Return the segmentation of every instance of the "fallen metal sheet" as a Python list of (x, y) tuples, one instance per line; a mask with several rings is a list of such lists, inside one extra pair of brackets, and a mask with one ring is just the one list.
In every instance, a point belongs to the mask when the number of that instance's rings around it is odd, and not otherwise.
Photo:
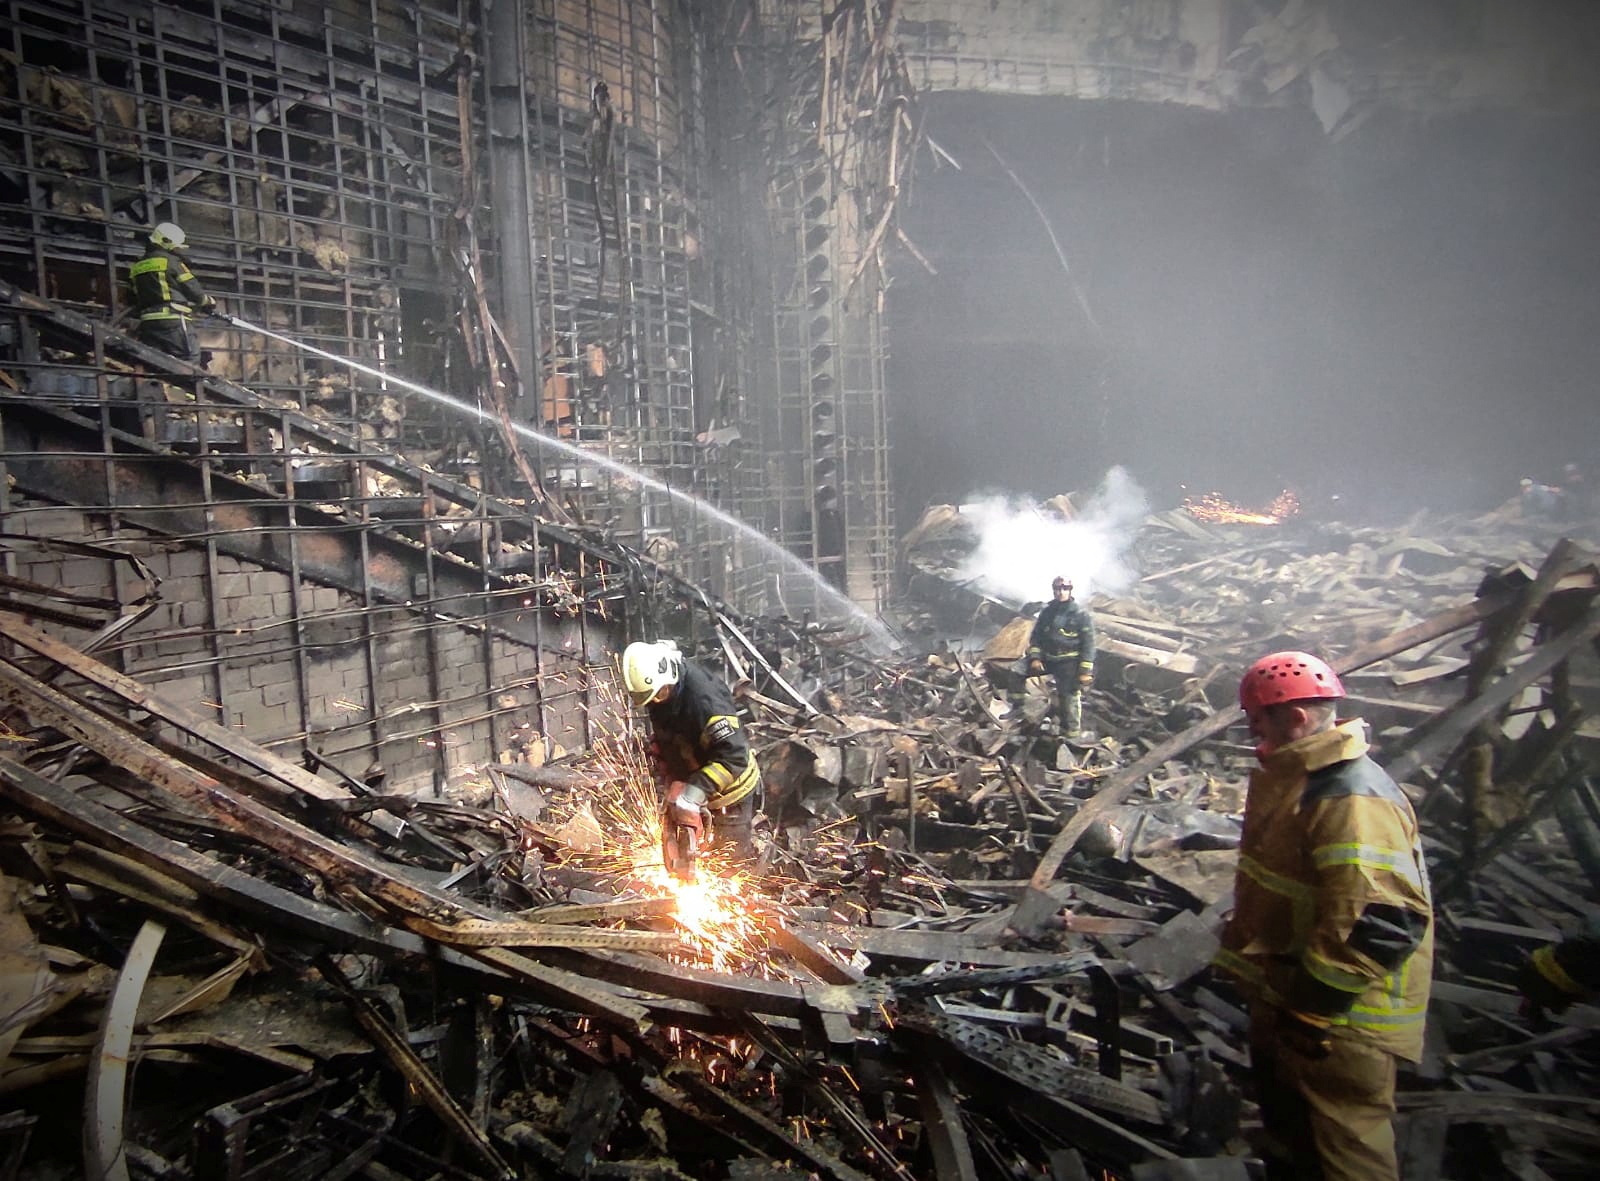
[(1122, 955), (1138, 969), (1154, 989), (1165, 990), (1185, 982), (1210, 964), (1220, 945), (1221, 917), (1206, 917), (1190, 911), (1180, 911), (1162, 927), (1161, 931), (1137, 941), (1125, 948)]
[(983, 1026), (934, 1013), (903, 1014), (896, 1027), (934, 1035), (963, 1054), (1055, 1098), (1071, 1100), (1110, 1115), (1158, 1127), (1164, 1118), (1161, 1104), (1155, 1097), (1071, 1063), (1048, 1049), (1006, 1037)]
[(1099, 964), (1099, 957), (1087, 951), (1052, 958), (1052, 962), (1009, 968), (986, 968), (958, 970), (932, 975), (890, 978), (878, 983), (891, 995), (902, 1000), (1035, 983), (1078, 975)]
[(1139, 856), (1131, 859), (1141, 868), (1183, 890), (1205, 906), (1210, 906), (1233, 890), (1238, 858), (1237, 850), (1172, 850), (1164, 853)]
[[(955, 1077), (963, 1079), (976, 1067), (979, 1080), (962, 1085), (969, 1102), (980, 1107), (1023, 1110), (1058, 1123), (1068, 1138), (1107, 1160), (1127, 1164), (1150, 1159), (1175, 1159), (1177, 1155), (1117, 1122), (1085, 1107), (1050, 1087), (1062, 1081), (1051, 1068), (1038, 1078), (1027, 1069), (1016, 1070), (1009, 1059), (1009, 1048), (1021, 1044), (993, 1033), (980, 1049), (972, 1036), (966, 1038), (975, 1043), (971, 1049), (933, 1028), (920, 1029), (913, 1023), (902, 1022), (895, 1031), (894, 1040), (907, 1042), (914, 1053), (932, 1055), (946, 1062)], [(1084, 1070), (1068, 1086), (1081, 1082), (1105, 1096), (1111, 1087), (1128, 1090)], [(1134, 1091), (1141, 1101), (1150, 1098)]]

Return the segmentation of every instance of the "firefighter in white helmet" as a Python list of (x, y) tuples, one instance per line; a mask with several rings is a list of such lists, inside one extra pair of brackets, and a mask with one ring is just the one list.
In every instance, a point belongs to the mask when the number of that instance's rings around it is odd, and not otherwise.
[[(652, 755), (659, 778), (666, 784), (665, 803), (669, 841), (675, 824), (702, 831), (707, 818), (713, 822), (717, 839), (745, 854), (749, 853), (755, 791), (761, 778), (727, 684), (684, 658), (673, 641), (631, 643), (624, 651), (621, 666), (623, 684), (633, 704), (648, 709), (653, 734)], [(674, 871), (692, 870), (692, 864)]]
[(134, 310), (138, 317), (138, 337), (142, 342), (183, 360), (194, 361), (198, 354), (188, 327), (191, 313), (209, 314), (216, 311), (216, 301), (203, 288), (183, 257), (188, 242), (184, 230), (173, 222), (161, 222), (150, 233), (143, 257), (131, 267), (129, 278)]

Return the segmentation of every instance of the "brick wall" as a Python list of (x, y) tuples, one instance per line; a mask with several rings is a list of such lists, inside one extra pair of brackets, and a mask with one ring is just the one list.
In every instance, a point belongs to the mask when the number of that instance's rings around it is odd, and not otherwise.
[[(358, 596), (306, 582), (295, 588), (289, 575), (218, 553), (208, 565), (206, 552), (128, 529), (113, 537), (105, 515), (43, 504), (14, 494), (0, 529), (33, 537), (90, 542), (136, 555), (159, 587), (160, 600), (151, 614), (100, 654), (101, 659), (155, 688), (165, 698), (221, 723), (293, 760), (307, 745), (357, 779), (381, 767), (386, 790), (429, 792), (436, 782), (461, 783), (492, 761), (545, 756), (545, 737), (572, 751), (585, 745), (586, 664), (605, 669), (610, 638), (605, 629), (552, 618), (546, 625), (543, 656), (530, 645), (397, 606), (364, 612)], [(130, 604), (150, 589), (132, 562), (70, 553), (19, 543), (8, 561), (11, 574), (50, 587)], [(37, 627), (80, 645), (87, 630), (35, 619)]]

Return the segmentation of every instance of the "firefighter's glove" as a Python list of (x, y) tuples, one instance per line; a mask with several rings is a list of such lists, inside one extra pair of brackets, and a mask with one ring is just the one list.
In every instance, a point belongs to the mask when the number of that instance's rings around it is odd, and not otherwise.
[(1279, 1044), (1305, 1060), (1319, 1061), (1326, 1058), (1332, 1053), (1332, 1042), (1329, 1023), (1324, 1019), (1292, 1010), (1281, 1010), (1275, 1031)]
[(1539, 948), (1527, 960), (1519, 973), (1517, 987), (1524, 997), (1520, 1012), (1524, 1017), (1539, 1019), (1547, 1012), (1559, 1014), (1580, 996), (1581, 992), (1556, 959), (1553, 946)]
[(1090, 687), (1094, 681), (1094, 676), (1092, 672), (1081, 672), (1078, 678), (1080, 686), (1084, 688)]
[(669, 787), (665, 798), (664, 811), (669, 824), (684, 825), (698, 829), (703, 828), (708, 811), (706, 805), (708, 797), (704, 789), (698, 785), (675, 780)]
[(1028, 662), (1027, 669), (1027, 674), (1030, 678), (1044, 675), (1046, 670), (1041, 660), (1033, 659)]

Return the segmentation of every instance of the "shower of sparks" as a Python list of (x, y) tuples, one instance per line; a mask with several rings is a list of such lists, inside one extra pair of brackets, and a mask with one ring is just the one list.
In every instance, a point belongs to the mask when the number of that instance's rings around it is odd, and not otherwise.
[(723, 849), (713, 848), (700, 853), (695, 881), (685, 883), (668, 872), (663, 860), (661, 799), (647, 754), (638, 736), (626, 728), (627, 711), (615, 682), (595, 684), (594, 689), (615, 708), (591, 710), (593, 737), (587, 766), (598, 784), (586, 797), (572, 801), (574, 816), (587, 806), (600, 827), (600, 848), (571, 853), (571, 865), (628, 879), (649, 896), (674, 899), (673, 917), (690, 952), (690, 964), (727, 972), (765, 972), (767, 940), (763, 918), (751, 907), (760, 887), (758, 881)]
[(1300, 512), (1299, 500), (1292, 491), (1284, 490), (1266, 509), (1257, 511), (1246, 509), (1223, 498), (1220, 494), (1213, 492), (1185, 499), (1182, 507), (1198, 520), (1214, 523), (1276, 525)]

